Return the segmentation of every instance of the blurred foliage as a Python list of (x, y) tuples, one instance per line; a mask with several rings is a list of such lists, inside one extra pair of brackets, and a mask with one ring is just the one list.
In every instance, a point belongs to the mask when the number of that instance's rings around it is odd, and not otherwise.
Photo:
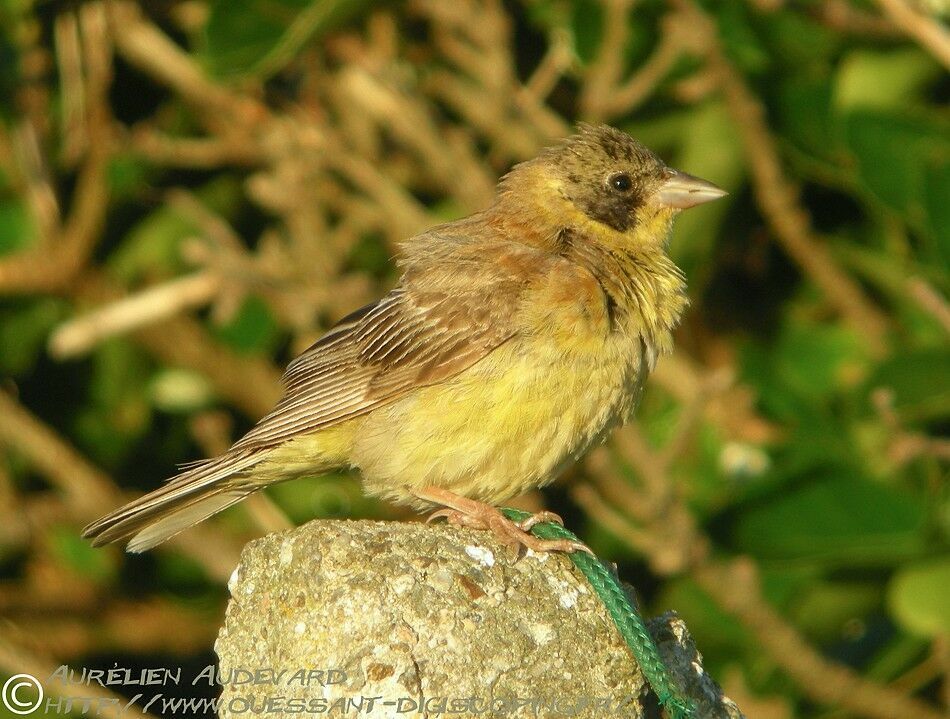
[[(590, 0), (537, 0), (521, 3), (354, 2), (349, 0), (186, 0), (143, 5), (145, 16), (209, 83), (192, 93), (173, 65), (143, 60), (131, 24), (96, 22), (103, 6), (5, 0), (0, 7), (0, 370), (4, 390), (124, 490), (147, 490), (174, 472), (177, 464), (220, 451), (273, 401), (275, 371), (335, 320), (392, 285), (397, 240), (424, 225), (466, 214), (487, 199), (478, 189), (578, 119), (590, 119), (584, 95), (606, 65), (604, 45), (616, 41), (608, 4)], [(765, 601), (824, 656), (871, 680), (930, 703), (947, 700), (950, 588), (947, 430), (950, 426), (950, 277), (950, 79), (938, 58), (906, 37), (873, 2), (702, 2), (725, 58), (761, 105), (780, 163), (835, 270), (855, 285), (886, 328), (882, 343), (830, 301), (827, 291), (783, 244), (749, 153), (757, 153), (698, 49), (687, 39), (639, 102), (599, 113), (684, 170), (728, 188), (728, 199), (684, 213), (677, 224), (670, 251), (689, 277), (692, 306), (678, 338), (678, 352), (700, 376), (727, 367), (742, 392), (705, 413), (667, 477), (716, 558), (748, 557), (759, 570)], [(36, 655), (77, 666), (112, 665), (117, 654), (146, 666), (207, 656), (224, 600), (222, 574), (178, 545), (141, 558), (89, 547), (76, 536), (91, 514), (20, 444), (6, 440), (0, 470), (0, 613), (18, 623)], [(688, 566), (663, 571), (660, 559), (609, 530), (558, 485), (544, 497), (642, 590), (650, 611), (674, 608), (686, 619), (712, 672), (740, 702), (770, 701), (761, 718), (833, 716), (737, 616), (704, 589)], [(7, 290), (2, 261), (34, 250), (40, 273), (63, 240), (45, 237), (81, 194), (84, 164), (100, 141), (111, 144), (104, 172), (103, 219), (81, 268), (57, 286)], [(269, 505), (237, 509), (212, 523), (225, 558), (245, 539), (273, 526), (260, 518), (275, 510), (298, 523), (317, 516), (406, 517), (361, 496), (356, 477), (333, 475), (275, 487)], [(133, 333), (117, 332), (68, 357), (51, 350), (54, 330), (99, 306), (199, 271), (218, 278), (214, 291)], [(641, 0), (627, 14), (613, 58), (626, 78), (655, 59), (683, 3)], [(668, 381), (651, 384), (637, 418), (649, 446), (660, 449), (673, 441), (690, 403)], [(517, 94), (559, 41), (568, 55), (538, 103), (548, 115), (527, 113)], [(611, 445), (612, 469), (632, 488), (644, 474)], [(131, 636), (116, 618), (119, 605), (138, 617), (144, 638)], [(107, 66), (107, 90), (97, 98), (94, 79), (97, 58)], [(98, 101), (105, 107), (105, 125), (81, 123)], [(599, 481), (591, 464), (573, 472), (573, 481)], [(314, 130), (315, 151), (305, 131), (289, 141), (295, 123)]]

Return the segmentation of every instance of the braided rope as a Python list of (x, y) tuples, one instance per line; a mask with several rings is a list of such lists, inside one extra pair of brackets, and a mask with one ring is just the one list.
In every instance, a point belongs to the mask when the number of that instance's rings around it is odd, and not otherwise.
[[(661, 657), (658, 649), (643, 620), (631, 604), (614, 574), (597, 558), (584, 552), (576, 551), (568, 555), (585, 577), (600, 598), (631, 651), (649, 685), (657, 695), (661, 704), (673, 719), (687, 719), (694, 714), (694, 706), (681, 692), (674, 682)], [(531, 528), (532, 533), (542, 539), (565, 539), (579, 542), (578, 537), (562, 526), (554, 523), (539, 523)], [(502, 511), (507, 518), (517, 522), (529, 517), (530, 513), (503, 507)]]

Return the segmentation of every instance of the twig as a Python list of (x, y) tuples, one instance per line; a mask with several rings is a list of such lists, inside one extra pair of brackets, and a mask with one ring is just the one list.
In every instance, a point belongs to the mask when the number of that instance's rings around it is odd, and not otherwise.
[(89, 351), (104, 339), (129, 332), (143, 326), (164, 320), (186, 310), (206, 305), (213, 300), (221, 285), (220, 278), (212, 273), (204, 272), (164, 283), (106, 305), (64, 323), (54, 330), (47, 345), (52, 356), (61, 360), (84, 354)]
[(908, 430), (903, 424), (894, 407), (894, 391), (888, 388), (876, 388), (871, 395), (872, 403), (888, 433), (889, 439), (888, 455), (899, 467), (921, 456), (930, 456), (942, 461), (950, 461), (950, 440)]
[[(697, 527), (692, 514), (679, 495), (669, 492), (672, 482), (670, 471), (679, 451), (654, 451), (634, 427), (615, 435), (614, 444), (644, 481), (642, 488), (635, 488), (608, 465), (603, 451), (594, 454), (590, 467), (593, 480), (607, 496), (606, 500), (588, 484), (574, 488), (571, 496), (590, 516), (635, 550), (645, 553), (654, 569), (662, 574), (677, 573), (687, 569), (716, 601), (733, 613), (750, 629), (775, 662), (795, 680), (806, 694), (817, 700), (877, 719), (889, 719), (894, 716), (910, 716), (936, 719), (937, 713), (925, 705), (894, 690), (865, 680), (849, 669), (821, 657), (795, 630), (770, 608), (761, 596), (752, 562), (748, 559), (728, 566), (710, 558), (710, 541)], [(715, 374), (693, 387), (698, 398), (692, 406), (685, 407), (671, 445), (682, 449), (690, 439), (702, 406), (728, 385), (728, 376)], [(636, 517), (643, 528), (633, 525), (623, 512)], [(705, 384), (705, 392), (695, 391)]]
[(553, 90), (560, 79), (571, 65), (573, 60), (569, 39), (566, 31), (561, 28), (552, 32), (547, 51), (519, 92), (520, 99), (536, 103), (542, 103)]
[(431, 173), (440, 184), (446, 187), (471, 211), (481, 208), (489, 202), (494, 192), (494, 179), (488, 174), (473, 152), (460, 152), (463, 146), (446, 144), (443, 130), (435, 125), (429, 108), (416, 99), (412, 101), (356, 65), (342, 71), (339, 82), (347, 101), (355, 103), (419, 155), (423, 171)]
[(532, 129), (527, 128), (521, 123), (512, 123), (505, 113), (505, 107), (498, 105), (484, 89), (454, 74), (446, 72), (434, 72), (425, 84), (425, 89), (446, 103), (457, 112), (465, 117), (466, 121), (490, 139), (496, 150), (505, 156), (519, 159), (529, 157), (538, 150), (541, 139)]
[(812, 11), (818, 20), (837, 32), (851, 34), (856, 34), (880, 38), (893, 38), (900, 36), (900, 31), (887, 19), (871, 13), (860, 10), (847, 0), (825, 0)]
[(280, 372), (265, 360), (240, 357), (210, 339), (205, 330), (198, 322), (186, 317), (176, 317), (162, 323), (138, 329), (133, 335), (136, 340), (164, 362), (171, 365), (186, 367), (197, 371), (207, 377), (221, 396), (232, 402), (249, 416), (256, 419), (269, 412), (280, 397)]
[(749, 560), (738, 560), (729, 565), (712, 562), (697, 568), (693, 575), (706, 592), (722, 606), (735, 615), (751, 630), (758, 642), (808, 696), (827, 705), (836, 706), (872, 719), (893, 719), (897, 717), (913, 717), (917, 719), (940, 719), (944, 714), (928, 705), (894, 690), (863, 679), (851, 669), (823, 657), (771, 608), (762, 596), (755, 565)]
[[(24, 120), (15, 127), (8, 140), (9, 150), (9, 169), (17, 189), (23, 194), (37, 226), (37, 237), (39, 246), (48, 246), (59, 231), (61, 223), (61, 211), (59, 202), (49, 177), (48, 165), (40, 147), (40, 139), (34, 125)], [(26, 265), (26, 257), (35, 257), (39, 252), (27, 250), (23, 255), (14, 255), (8, 258), (0, 259), (0, 287), (2, 285), (5, 263)], [(9, 271), (10, 276), (14, 275), (16, 271)]]
[(629, 11), (636, 0), (603, 0), (604, 11), (603, 36), (595, 59), (589, 66), (579, 101), (582, 117), (591, 122), (600, 122), (607, 118), (610, 98), (616, 87), (623, 71), (624, 50), (629, 30)]
[(53, 28), (57, 64), (60, 80), (60, 99), (62, 107), (60, 123), (63, 146), (62, 155), (67, 165), (71, 165), (79, 159), (89, 144), (85, 125), (86, 101), (82, 76), (82, 62), (78, 20), (75, 12), (63, 12), (56, 16)]
[(262, 492), (258, 492), (245, 500), (243, 504), (245, 510), (254, 523), (255, 527), (265, 534), (282, 531), (293, 528), (295, 525), (284, 512), (269, 496)]
[[(93, 519), (109, 508), (117, 506), (125, 499), (116, 489), (113, 481), (24, 408), (6, 392), (0, 391), (0, 442), (24, 454), (35, 467), (55, 486), (62, 492), (76, 516), (85, 521)], [(199, 532), (191, 532), (172, 539), (170, 545), (184, 550), (199, 562), (217, 580), (225, 582), (237, 561), (237, 550), (232, 543), (205, 526)]]
[[(113, 595), (113, 587), (95, 585), (91, 579), (69, 576), (73, 570), (57, 566), (43, 569), (14, 586), (0, 585), (0, 615), (17, 622), (19, 628), (17, 644), (24, 650), (63, 658), (114, 652), (118, 649), (125, 652), (188, 654), (206, 650), (216, 634), (216, 622), (209, 622), (211, 612), (203, 608), (187, 606), (171, 598), (149, 597), (129, 602)], [(65, 577), (50, 576), (57, 570)]]
[(662, 576), (669, 576), (679, 574), (687, 567), (698, 560), (697, 554), (705, 553), (705, 545), (696, 541), (691, 537), (684, 542), (681, 530), (670, 531), (670, 522), (665, 523), (665, 533), (661, 528), (654, 524), (641, 528), (633, 524), (619, 511), (613, 503), (607, 501), (590, 486), (581, 484), (571, 490), (571, 498), (595, 521), (635, 551), (646, 556), (652, 569)]
[(920, 277), (913, 277), (907, 280), (907, 287), (910, 297), (914, 299), (922, 309), (929, 313), (937, 320), (944, 331), (950, 334), (950, 305), (933, 286)]
[(378, 205), (391, 211), (390, 220), (390, 230), (401, 239), (415, 234), (431, 224), (431, 220), (421, 203), (403, 188), (397, 185), (370, 162), (362, 158), (351, 155), (344, 150), (338, 151), (328, 147), (325, 160), (329, 166), (338, 171), (375, 201)]
[(943, 674), (943, 666), (939, 654), (939, 648), (935, 641), (930, 653), (921, 661), (913, 666), (888, 684), (892, 689), (908, 694), (918, 691), (925, 687)]
[(329, 15), (338, 10), (338, 6), (331, 3), (314, 3), (305, 5), (284, 30), (279, 39), (271, 48), (251, 69), (252, 74), (261, 79), (266, 79), (276, 73), (295, 56)]
[(764, 108), (729, 61), (720, 46), (714, 25), (706, 14), (690, 0), (673, 0), (682, 10), (705, 45), (705, 54), (709, 68), (717, 78), (745, 148), (747, 160), (752, 173), (757, 200), (782, 245), (789, 255), (810, 277), (830, 301), (868, 341), (871, 347), (878, 352), (883, 350), (888, 323), (883, 314), (868, 301), (857, 284), (839, 268), (824, 244), (813, 234), (807, 214), (798, 201), (798, 189), (784, 176), (775, 141), (766, 125)]
[(875, 0), (894, 24), (910, 37), (914, 39), (948, 69), (950, 69), (950, 35), (944, 27), (938, 21), (918, 12), (905, 0)]
[[(58, 665), (46, 658), (36, 655), (15, 643), (9, 636), (22, 632), (8, 622), (0, 634), (0, 666), (8, 676), (25, 672), (40, 681), (46, 693), (67, 700), (74, 692), (69, 686), (49, 679), (56, 673)], [(89, 684), (82, 687), (82, 696), (91, 699), (89, 711), (107, 719), (121, 719), (127, 716), (129, 700), (95, 684)], [(140, 716), (144, 719), (156, 719), (158, 718), (140, 708), (136, 708), (136, 716)], [(85, 713), (83, 700), (77, 700), (72, 705), (74, 711)], [(51, 695), (39, 708), (44, 715), (47, 700), (53, 700)], [(50, 706), (54, 714), (56, 705), (54, 701)]]
[[(111, 78), (111, 41), (104, 22), (102, 3), (92, 2), (81, 7), (78, 16), (83, 38), (82, 57), (86, 73), (84, 102), (88, 151), (79, 175), (70, 212), (65, 221), (61, 223), (57, 204), (40, 157), (35, 133), (21, 134), (21, 161), (29, 164), (24, 174), (27, 178), (31, 204), (41, 230), (39, 247), (0, 260), (0, 293), (58, 292), (66, 288), (82, 268), (93, 248), (103, 225), (109, 200), (108, 183), (106, 173), (111, 152), (110, 119), (107, 100), (107, 92)], [(61, 36), (70, 36), (76, 32), (74, 27), (60, 32)]]
[(108, 477), (93, 466), (73, 448), (61, 440), (55, 432), (40, 422), (7, 393), (0, 390), (0, 441), (26, 455), (42, 474), (46, 476), (67, 498), (68, 503), (76, 507), (87, 516), (92, 516), (111, 504), (115, 495), (114, 485)]
[(545, 100), (573, 63), (575, 59), (571, 49), (569, 36), (566, 30), (555, 30), (551, 35), (547, 52), (524, 85), (518, 86), (512, 95), (515, 107), (545, 140), (562, 137), (570, 132), (570, 127), (561, 116), (554, 112), (545, 104)]
[[(899, 691), (864, 680), (850, 669), (822, 657), (799, 634), (795, 629), (770, 608), (761, 595), (752, 562), (744, 559), (729, 566), (709, 559), (709, 540), (700, 533), (684, 536), (678, 533), (673, 540), (652, 525), (643, 530), (631, 524), (616, 507), (627, 505), (621, 501), (606, 502), (588, 485), (578, 485), (572, 492), (572, 497), (590, 516), (633, 549), (645, 553), (653, 568), (664, 574), (681, 571), (684, 566), (691, 567), (691, 574), (717, 603), (736, 615), (752, 632), (776, 664), (792, 677), (805, 693), (817, 701), (849, 710), (874, 719), (891, 719), (897, 715), (936, 719), (940, 715), (923, 703), (905, 696)], [(668, 510), (662, 517), (665, 526), (669, 524), (671, 514)]]
[(150, 162), (162, 166), (207, 169), (215, 169), (229, 165), (244, 166), (258, 164), (262, 159), (259, 147), (250, 143), (236, 143), (231, 137), (186, 138), (168, 137), (153, 129), (143, 126), (134, 129), (127, 142), (131, 149)]
[(650, 95), (669, 73), (683, 53), (684, 47), (683, 33), (686, 30), (675, 15), (663, 19), (659, 43), (654, 51), (633, 76), (621, 85), (615, 88), (606, 100), (606, 113), (611, 117), (626, 114), (641, 103)]
[(136, 4), (122, 0), (113, 0), (109, 5), (111, 22), (117, 30), (115, 39), (117, 48), (124, 58), (150, 76), (175, 90), (181, 97), (192, 105), (210, 114), (221, 113), (215, 124), (225, 129), (230, 118), (242, 124), (263, 118), (268, 114), (265, 108), (259, 103), (226, 90), (209, 79), (198, 67), (193, 60), (156, 27), (143, 17)]
[[(281, 394), (280, 371), (266, 360), (241, 357), (210, 339), (201, 324), (187, 317), (176, 316), (159, 323), (138, 328), (131, 336), (137, 342), (168, 364), (193, 369), (207, 377), (218, 393), (255, 419), (269, 412)], [(85, 301), (103, 304), (118, 299), (121, 295), (111, 281), (99, 273), (88, 272), (76, 289), (76, 297)]]
[(664, 474), (668, 473), (677, 459), (685, 455), (703, 416), (704, 411), (714, 397), (719, 396), (731, 386), (733, 381), (733, 372), (727, 368), (710, 372), (702, 378), (700, 389), (689, 402), (684, 403), (673, 434), (659, 454), (660, 468)]

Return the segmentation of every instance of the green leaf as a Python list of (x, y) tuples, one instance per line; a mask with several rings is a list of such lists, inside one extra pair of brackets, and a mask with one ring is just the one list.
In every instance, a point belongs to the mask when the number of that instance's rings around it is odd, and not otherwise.
[(317, 517), (375, 516), (378, 512), (378, 505), (370, 498), (366, 497), (354, 479), (340, 474), (325, 474), (317, 476), (302, 477), (291, 482), (285, 482), (268, 487), (267, 492), (290, 519), (296, 523), (302, 523)]
[(175, 413), (190, 413), (209, 405), (214, 396), (214, 390), (208, 378), (197, 372), (181, 369), (166, 369), (156, 374), (149, 386), (148, 392), (154, 406), (166, 412)]
[(950, 416), (950, 351), (942, 348), (933, 348), (899, 354), (893, 356), (880, 365), (866, 383), (865, 395), (878, 388), (886, 388), (894, 392), (894, 407), (905, 420), (927, 420)]
[(768, 559), (806, 559), (853, 564), (884, 564), (919, 553), (924, 545), (922, 533), (926, 515), (924, 503), (917, 497), (893, 487), (864, 479), (847, 468), (826, 468), (814, 471), (805, 484), (787, 489), (769, 500), (750, 508), (740, 516), (735, 534), (740, 550)]
[(603, 38), (604, 16), (603, 4), (593, 0), (576, 0), (571, 4), (572, 14), (572, 25), (575, 50), (580, 61), (586, 65), (593, 61)]
[(117, 405), (130, 398), (138, 398), (150, 372), (150, 365), (139, 349), (132, 344), (120, 338), (115, 338), (102, 343), (98, 346), (94, 356), (95, 371), (89, 386), (91, 396), (101, 406), (113, 411)]
[(888, 602), (892, 615), (910, 632), (934, 637), (950, 633), (950, 558), (944, 558), (917, 564), (904, 568), (895, 575), (888, 588)]
[[(732, 193), (740, 190), (745, 178), (742, 149), (733, 124), (723, 103), (710, 101), (691, 113), (680, 135), (681, 143), (673, 162), (676, 168), (711, 181)], [(713, 266), (711, 259), (722, 223), (732, 204), (728, 197), (683, 213), (676, 221), (670, 244), (670, 255), (685, 272), (694, 290), (704, 284), (704, 277), (698, 275), (707, 273)]]
[(181, 552), (162, 552), (156, 554), (156, 566), (155, 573), (160, 579), (161, 585), (164, 590), (173, 592), (181, 597), (185, 596), (192, 600), (211, 590), (208, 583), (208, 573), (204, 566), (193, 557)]
[(147, 216), (129, 232), (120, 247), (111, 254), (108, 261), (109, 267), (117, 277), (128, 282), (133, 282), (144, 276), (154, 274), (158, 270), (170, 274), (183, 266), (180, 254), (180, 249), (182, 241), (197, 234), (198, 228), (166, 205), (164, 205)]
[(820, 68), (826, 65), (841, 44), (841, 36), (801, 13), (784, 9), (776, 12), (760, 15), (763, 36), (772, 57), (790, 69), (797, 77), (807, 70), (813, 71), (815, 67)]
[(44, 351), (46, 339), (53, 328), (64, 316), (67, 311), (64, 302), (51, 298), (8, 303), (0, 309), (0, 373), (15, 376), (27, 374)]
[(744, 377), (759, 389), (761, 400), (768, 409), (779, 417), (793, 421), (802, 421), (802, 412), (815, 412), (830, 404), (835, 395), (839, 395), (868, 370), (869, 360), (866, 349), (857, 335), (846, 327), (831, 325), (800, 324), (789, 321), (784, 325), (778, 338), (770, 345), (749, 343), (743, 350), (741, 365)]
[(796, 625), (811, 637), (819, 641), (827, 641), (842, 637), (849, 621), (856, 617), (866, 616), (880, 606), (883, 592), (879, 584), (868, 582), (830, 581), (816, 581), (808, 587), (794, 603), (789, 613)]
[(390, 251), (380, 236), (372, 234), (364, 234), (354, 244), (349, 254), (347, 264), (354, 270), (364, 272), (374, 277), (381, 278), (385, 277), (393, 271), (393, 264)]
[(110, 560), (109, 554), (93, 547), (89, 542), (82, 538), (75, 526), (55, 526), (47, 530), (53, 556), (72, 571), (81, 576), (99, 581), (107, 580), (113, 577), (116, 569)]
[(524, 5), (524, 11), (529, 22), (538, 28), (547, 32), (564, 27), (570, 23), (568, 15), (569, 9), (565, 4), (556, 0), (538, 0)]
[(716, 19), (718, 23), (720, 37), (727, 53), (742, 71), (752, 74), (763, 72), (771, 63), (771, 56), (758, 36), (754, 27), (748, 4), (739, 0), (723, 0), (717, 4)]
[(269, 308), (263, 300), (255, 296), (248, 296), (235, 316), (227, 323), (214, 329), (218, 338), (240, 352), (251, 354), (256, 353), (269, 353), (276, 345), (280, 336), (280, 329)]
[(809, 153), (820, 158), (841, 160), (840, 156), (848, 150), (843, 143), (832, 110), (832, 86), (827, 77), (798, 76), (791, 78), (778, 87), (778, 104), (782, 135)]
[(5, 200), (0, 203), (0, 256), (17, 252), (33, 245), (36, 239), (36, 228), (32, 218), (26, 207), (25, 203), (17, 200)]
[(905, 48), (881, 51), (862, 48), (851, 52), (844, 58), (835, 77), (834, 104), (839, 111), (845, 112), (862, 109), (903, 112), (911, 105), (920, 103), (923, 93), (929, 85), (940, 78), (942, 69), (929, 55), (916, 48)]
[(939, 267), (945, 268), (950, 266), (950, 204), (947, 200), (950, 195), (950, 162), (944, 162), (924, 168), (924, 182), (923, 195), (924, 223), (925, 229), (936, 239), (936, 246), (932, 258)]
[(84, 446), (89, 448), (99, 461), (113, 465), (125, 458), (133, 448), (133, 441), (147, 431), (151, 420), (151, 409), (142, 390), (147, 384), (151, 369), (149, 362), (138, 348), (123, 339), (116, 338), (99, 344), (93, 356), (93, 375), (87, 387), (91, 401), (82, 406), (77, 415), (75, 429)]
[(109, 184), (113, 195), (113, 199), (133, 196), (144, 188), (149, 174), (149, 165), (139, 157), (131, 154), (121, 154), (111, 158), (108, 169)]
[(926, 118), (891, 115), (861, 110), (850, 113), (845, 119), (847, 141), (856, 159), (859, 178), (868, 192), (886, 206), (900, 214), (911, 227), (940, 243), (942, 256), (950, 256), (947, 246), (950, 242), (950, 228), (940, 223), (946, 216), (946, 198), (950, 196), (950, 125)]
[(267, 78), (282, 69), (308, 42), (345, 23), (371, 5), (367, 0), (212, 0), (205, 38), (204, 61), (210, 72), (220, 77), (251, 75), (261, 78)]
[(883, 684), (895, 680), (920, 663), (920, 659), (928, 652), (928, 642), (925, 638), (915, 635), (900, 633), (895, 636), (873, 659), (866, 667), (865, 676), (869, 679)]
[[(134, 228), (129, 231), (118, 248), (109, 255), (108, 265), (111, 272), (128, 284), (146, 277), (165, 274), (172, 275), (184, 268), (185, 264), (181, 256), (181, 246), (183, 241), (190, 238), (203, 236), (201, 229), (195, 223), (168, 204), (163, 204), (140, 221)], [(227, 174), (218, 176), (204, 185), (195, 193), (198, 199), (216, 213), (227, 219), (236, 211), (244, 197), (242, 185), (236, 177)], [(129, 168), (129, 173), (134, 173), (135, 169)]]

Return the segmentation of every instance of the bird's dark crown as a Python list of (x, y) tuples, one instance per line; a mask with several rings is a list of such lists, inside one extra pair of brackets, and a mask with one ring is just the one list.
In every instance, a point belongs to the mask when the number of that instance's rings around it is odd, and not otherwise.
[(670, 170), (654, 153), (625, 133), (612, 127), (581, 124), (578, 132), (560, 144), (544, 150), (538, 159), (547, 165), (560, 182), (563, 194), (591, 218), (621, 232), (626, 232), (637, 223), (637, 212), (670, 174)]

